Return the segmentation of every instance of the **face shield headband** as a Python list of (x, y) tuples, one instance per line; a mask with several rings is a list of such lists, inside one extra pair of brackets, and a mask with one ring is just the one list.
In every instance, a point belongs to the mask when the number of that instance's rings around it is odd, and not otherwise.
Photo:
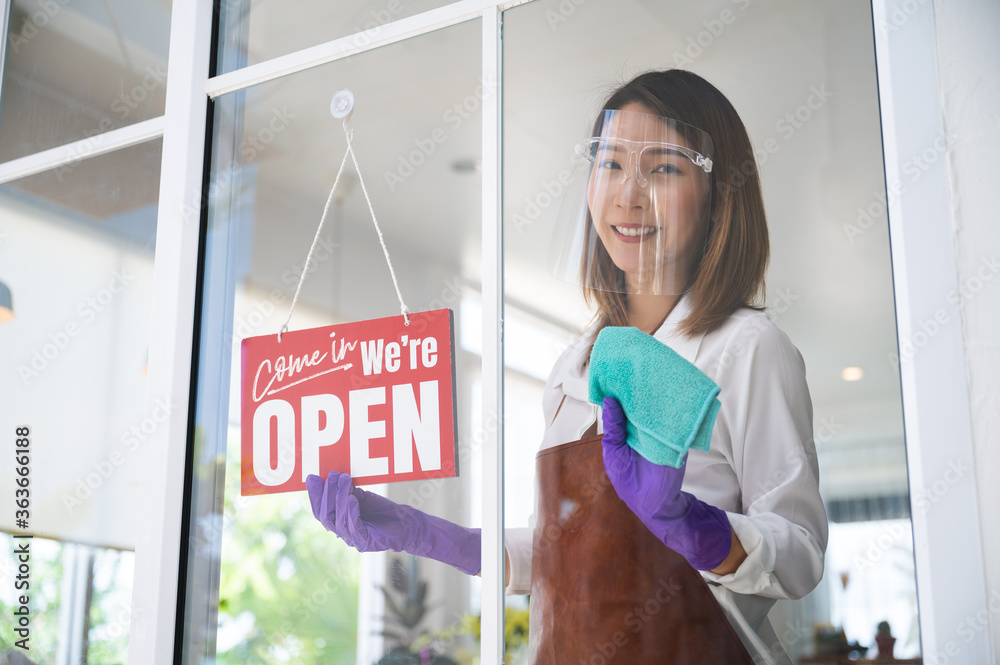
[(578, 145), (578, 171), (560, 207), (550, 255), (550, 268), (557, 277), (592, 289), (639, 294), (677, 295), (686, 291), (703, 248), (711, 205), (712, 141), (706, 133), (674, 119), (632, 111), (604, 110), (596, 126), (596, 132)]

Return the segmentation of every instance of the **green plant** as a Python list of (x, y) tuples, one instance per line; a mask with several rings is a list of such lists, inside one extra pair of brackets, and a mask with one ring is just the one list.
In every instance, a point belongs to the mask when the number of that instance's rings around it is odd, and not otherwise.
[(384, 594), (386, 607), (385, 622), (382, 634), (398, 644), (391, 649), (378, 661), (378, 665), (458, 665), (450, 657), (435, 652), (429, 645), (418, 646), (426, 636), (420, 627), (429, 609), (426, 601), (428, 588), (427, 583), (419, 578), (419, 560), (415, 557), (410, 557), (406, 568), (395, 558), (390, 562), (389, 587), (379, 587)]
[[(290, 662), (314, 665), (354, 665), (357, 645), (359, 554), (322, 529), (313, 516), (305, 492), (244, 497), (240, 496), (239, 432), (231, 429), (228, 460), (216, 459), (217, 464), (226, 463), (223, 515), (216, 516), (218, 521), (200, 520), (196, 537), (208, 544), (218, 531), (223, 535), (220, 568), (218, 652), (215, 661), (218, 665), (284, 665)], [(204, 464), (201, 472), (211, 477), (218, 471), (214, 465)]]

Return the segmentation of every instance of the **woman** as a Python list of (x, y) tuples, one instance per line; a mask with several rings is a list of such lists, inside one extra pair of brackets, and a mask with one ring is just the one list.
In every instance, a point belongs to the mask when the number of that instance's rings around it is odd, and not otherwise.
[[(752, 148), (742, 122), (728, 100), (707, 81), (683, 70), (644, 73), (617, 89), (607, 100), (584, 152), (591, 164), (576, 214), (569, 213), (571, 236), (562, 245), (577, 257), (585, 298), (597, 307), (596, 324), (555, 363), (542, 401), (547, 425), (539, 458), (539, 505), (552, 514), (539, 513), (539, 528), (507, 530), (508, 593), (532, 593), (532, 645), (534, 662), (741, 662), (743, 646), (755, 663), (788, 662), (766, 618), (776, 598), (799, 598), (813, 589), (821, 578), (828, 525), (819, 492), (811, 408), (801, 356), (785, 335), (754, 304), (761, 301), (768, 251), (766, 220)], [(588, 364), (599, 331), (612, 327), (632, 327), (649, 334), (718, 384), (720, 403), (708, 450), (691, 450), (679, 469), (650, 462), (626, 444), (625, 418), (616, 400), (590, 403)], [(395, 549), (435, 558), (471, 573), (479, 572), (479, 534), (351, 487), (349, 478), (332, 473), (325, 484), (316, 476), (308, 482), (315, 515), (328, 527), (358, 549)], [(735, 630), (737, 646), (697, 657), (699, 645), (722, 645)], [(711, 618), (720, 608), (728, 620), (723, 632)], [(670, 399), (651, 388), (650, 400)], [(597, 588), (605, 578), (615, 580), (610, 589)]]

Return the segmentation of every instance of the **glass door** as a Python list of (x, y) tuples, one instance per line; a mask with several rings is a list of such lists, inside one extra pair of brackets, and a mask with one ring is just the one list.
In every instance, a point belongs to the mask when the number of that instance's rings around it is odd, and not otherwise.
[[(315, 520), (306, 492), (244, 496), (241, 492), (240, 430), (251, 426), (240, 418), (240, 347), (244, 338), (278, 333), (296, 299), (290, 331), (397, 315), (401, 309), (365, 195), (369, 196), (404, 300), (411, 312), (448, 308), (454, 312), (458, 477), (365, 487), (394, 501), (470, 528), (479, 524), (479, 360), (468, 342), (468, 308), (475, 308), (480, 290), (480, 108), (483, 92), (480, 76), (478, 20), (467, 22), (222, 96), (215, 100), (204, 275), (184, 611), (183, 662), (281, 663), (290, 661), (342, 663), (421, 662), (420, 658), (466, 658), (476, 650), (472, 627), (479, 613), (479, 580), (438, 562), (391, 551), (359, 554)], [(352, 90), (356, 104), (347, 125), (361, 174), (348, 158), (310, 262), (305, 261), (347, 147), (343, 122), (331, 116), (331, 98), (340, 88)], [(387, 441), (385, 432), (370, 441), (373, 450)], [(371, 407), (372, 417), (383, 418), (384, 407)]]
[[(632, 77), (646, 70), (687, 69), (710, 81), (731, 101), (746, 127), (761, 180), (771, 249), (763, 311), (801, 353), (812, 406), (812, 431), (801, 437), (805, 452), (818, 458), (820, 494), (830, 523), (824, 572), (805, 588), (809, 595), (740, 584), (745, 571), (727, 577), (705, 573), (705, 579), (748, 603), (767, 596), (747, 618), (756, 628), (758, 661), (831, 662), (837, 652), (873, 656), (890, 648), (883, 636), (892, 634), (895, 657), (919, 657), (920, 647), (892, 285), (871, 16), (868, 2), (828, 3), (793, 6), (779, 2), (660, 3), (626, 2), (575, 4), (539, 0), (504, 13), (504, 91), (505, 403), (507, 411), (505, 520), (509, 532), (537, 523), (538, 497), (529, 496), (537, 451), (553, 442), (545, 435), (566, 388), (551, 388), (567, 374), (549, 375), (554, 362), (592, 323), (595, 310), (586, 306), (580, 287), (552, 276), (549, 257), (567, 197), (581, 196), (589, 165), (580, 163), (578, 148), (591, 133), (604, 98)], [(755, 346), (746, 339), (712, 363), (704, 336), (689, 359), (721, 384), (723, 405), (740, 386), (724, 382), (720, 368)], [(741, 497), (724, 509), (766, 521), (770, 519), (747, 487), (741, 487)], [(770, 490), (780, 492), (793, 475), (791, 459), (770, 468)], [(508, 597), (508, 614), (525, 622), (533, 604), (524, 595)], [(591, 662), (601, 662), (616, 646), (594, 642)], [(619, 616), (623, 641), (633, 637), (624, 609)], [(734, 185), (742, 185), (754, 168), (734, 172)], [(531, 588), (523, 576), (512, 591), (523, 594)], [(715, 428), (728, 427), (723, 411)], [(714, 172), (716, 186), (728, 174)], [(714, 136), (717, 151), (726, 140)]]

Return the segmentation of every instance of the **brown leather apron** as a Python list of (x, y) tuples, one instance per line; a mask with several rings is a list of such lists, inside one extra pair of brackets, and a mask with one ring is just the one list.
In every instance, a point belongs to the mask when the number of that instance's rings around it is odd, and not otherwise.
[(537, 503), (533, 547), (528, 661), (534, 665), (604, 665), (615, 663), (634, 665), (752, 665), (752, 660), (703, 579), (683, 558), (659, 541), (617, 496), (604, 469), (600, 434), (544, 450), (536, 458)]

